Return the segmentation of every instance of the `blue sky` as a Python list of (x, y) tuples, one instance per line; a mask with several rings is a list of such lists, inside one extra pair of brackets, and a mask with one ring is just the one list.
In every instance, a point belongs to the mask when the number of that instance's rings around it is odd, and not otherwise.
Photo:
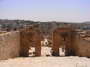
[(90, 0), (0, 0), (0, 18), (3, 19), (23, 19), (27, 20), (42, 21), (62, 21), (73, 22), (77, 22), (90, 21)]

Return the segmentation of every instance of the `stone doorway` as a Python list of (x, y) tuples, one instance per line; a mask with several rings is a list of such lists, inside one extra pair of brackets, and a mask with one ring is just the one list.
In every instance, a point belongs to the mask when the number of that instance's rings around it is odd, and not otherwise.
[(62, 56), (60, 52), (63, 52), (64, 54), (64, 56), (66, 56), (70, 55), (71, 49), (71, 29), (69, 28), (58, 28), (54, 30), (53, 35), (53, 40), (52, 51), (52, 55), (55, 56)]
[[(20, 35), (21, 35), (21, 49), (20, 49), (20, 56), (23, 56), (23, 57), (28, 57), (28, 56), (41, 56), (41, 36), (39, 30), (35, 29), (33, 27), (29, 27), (22, 30), (21, 30)], [(32, 50), (30, 51), (30, 50)], [(32, 52), (31, 52), (32, 51)], [(32, 54), (32, 55), (31, 54)]]
[[(68, 56), (72, 54), (72, 45), (71, 47), (72, 41), (71, 42), (72, 36), (72, 30), (69, 28), (58, 28), (53, 31), (52, 40), (52, 46), (43, 46), (45, 47), (44, 49), (41, 43), (42, 39), (43, 40), (42, 36), (40, 32), (41, 31), (32, 27), (31, 27), (21, 30), (20, 35), (21, 33), (21, 46), (20, 55), (23, 56), (30, 56), (32, 53), (33, 56), (41, 56), (42, 54), (43, 48), (45, 52), (46, 51), (49, 49), (48, 53), (49, 52), (51, 54), (47, 55), (50, 56), (52, 54), (54, 56)], [(44, 43), (47, 45), (48, 42)], [(31, 52), (30, 50), (33, 50), (31, 54)]]

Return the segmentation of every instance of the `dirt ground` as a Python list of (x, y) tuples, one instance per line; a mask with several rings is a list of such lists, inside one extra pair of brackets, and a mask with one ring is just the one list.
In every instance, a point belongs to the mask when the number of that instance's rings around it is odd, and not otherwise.
[(42, 52), (42, 56), (40, 57), (25, 57), (27, 58), (23, 57), (20, 57), (6, 60), (0, 60), (0, 67), (90, 67), (90, 58), (82, 57), (73, 56), (65, 57), (59, 57), (49, 56), (47, 57), (44, 55), (49, 54), (50, 54), (50, 50), (49, 52), (50, 48), (44, 47), (46, 48), (41, 48), (43, 49)]

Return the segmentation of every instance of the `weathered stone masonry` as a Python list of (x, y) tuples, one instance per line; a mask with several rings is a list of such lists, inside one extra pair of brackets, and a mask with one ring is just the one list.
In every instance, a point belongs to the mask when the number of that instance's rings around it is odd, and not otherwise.
[(55, 55), (59, 56), (59, 48), (65, 46), (65, 49), (66, 53), (64, 54), (69, 55), (70, 54), (71, 48), (71, 42), (72, 44), (71, 40), (71, 36), (72, 32), (71, 34), (72, 30), (69, 28), (57, 28), (53, 33), (53, 45), (52, 49), (53, 51), (53, 55)]
[[(20, 30), (20, 33), (19, 31), (15, 31), (0, 33), (0, 60), (5, 59), (16, 57), (21, 56), (29, 56), (29, 51), (30, 47), (35, 47), (35, 56), (41, 56), (41, 41), (42, 37), (41, 39), (42, 36), (39, 29), (34, 27), (30, 27), (28, 28), (27, 28)], [(73, 55), (85, 57), (90, 57), (90, 39), (89, 39), (90, 37), (82, 37), (78, 32), (73, 30), (69, 28), (58, 28), (53, 31), (52, 40), (53, 41), (52, 50), (53, 50), (52, 55), (57, 56), (59, 56), (59, 48), (65, 46), (64, 49), (65, 49), (65, 53), (66, 57), (68, 55)]]
[(20, 31), (20, 38), (21, 36), (20, 40), (21, 44), (20, 45), (21, 47), (20, 52), (20, 56), (29, 56), (29, 50), (31, 46), (35, 47), (35, 56), (40, 56), (41, 54), (41, 38), (40, 31), (33, 28), (34, 27), (28, 27), (30, 28), (26, 28)]
[[(75, 33), (74, 40), (73, 44), (74, 44), (73, 48), (75, 52), (76, 57), (77, 56), (84, 57), (90, 57), (90, 37), (84, 37), (80, 35), (82, 34), (78, 33)], [(84, 35), (85, 35), (85, 34), (84, 33)]]
[(11, 32), (1, 33), (0, 36), (0, 60), (11, 58), (19, 56), (20, 48), (20, 33), (17, 31), (13, 31)]
[[(65, 55), (67, 56), (72, 55), (84, 57), (90, 57), (90, 38), (90, 34), (88, 34), (89, 36), (86, 36), (86, 34), (81, 35), (83, 34), (79, 34), (83, 32), (78, 33), (80, 32), (73, 30), (69, 28), (57, 28), (53, 33), (53, 45), (52, 50), (53, 48), (53, 54), (51, 55), (58, 56), (59, 56), (59, 48), (61, 47), (62, 49), (62, 46), (65, 46), (64, 50), (65, 48)], [(84, 32), (86, 32), (85, 30)]]

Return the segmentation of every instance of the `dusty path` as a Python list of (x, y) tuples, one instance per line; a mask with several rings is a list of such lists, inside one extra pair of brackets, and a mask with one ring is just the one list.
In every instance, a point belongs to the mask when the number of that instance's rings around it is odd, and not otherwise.
[(0, 61), (0, 67), (90, 67), (90, 59), (83, 57), (29, 57), (27, 58), (19, 58), (11, 59), (3, 61)]
[(74, 57), (70, 56), (72, 57), (68, 56), (70, 57), (54, 57), (52, 56), (46, 57), (46, 55), (50, 55), (50, 52), (51, 48), (46, 47), (42, 47), (42, 53), (41, 51), (42, 55), (41, 57), (27, 57), (25, 58), (21, 57), (12, 59), (4, 60), (0, 61), (0, 67), (90, 67), (90, 59), (88, 58), (82, 57), (78, 57), (72, 56)]

